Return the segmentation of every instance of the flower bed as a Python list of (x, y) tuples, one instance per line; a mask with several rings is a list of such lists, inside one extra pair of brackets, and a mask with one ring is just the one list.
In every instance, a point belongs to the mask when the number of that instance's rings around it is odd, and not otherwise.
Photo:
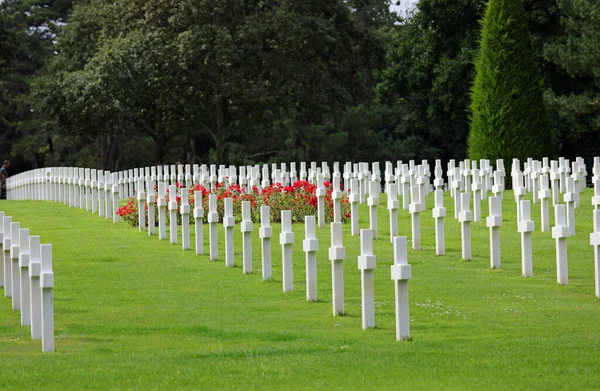
[[(208, 209), (208, 196), (214, 193), (217, 197), (217, 210), (219, 214), (219, 220), (222, 221), (224, 210), (224, 199), (229, 197), (233, 199), (235, 221), (241, 221), (241, 206), (243, 201), (250, 201), (253, 222), (260, 223), (260, 207), (264, 205), (271, 206), (271, 222), (281, 222), (281, 210), (291, 210), (293, 222), (303, 222), (305, 217), (311, 215), (317, 215), (317, 205), (316, 186), (306, 181), (297, 181), (289, 186), (282, 186), (279, 182), (259, 191), (255, 186), (249, 192), (239, 185), (226, 186), (219, 183), (213, 191), (209, 191), (201, 185), (197, 185), (189, 189), (189, 204), (192, 211), (195, 207), (195, 201), (194, 196), (196, 191), (200, 191), (202, 195), (202, 207), (207, 213)], [(125, 221), (134, 226), (139, 225), (138, 202), (135, 196), (130, 198), (124, 206), (118, 209), (116, 213)], [(331, 222), (333, 218), (332, 184), (326, 181), (325, 212), (326, 222)], [(350, 205), (345, 193), (340, 201), (342, 223), (350, 217)], [(158, 208), (155, 202), (152, 206), (155, 211), (156, 225), (158, 222)], [(180, 196), (176, 196), (178, 207), (182, 204)], [(147, 223), (148, 206), (145, 202), (146, 218)], [(181, 216), (178, 212), (178, 222), (181, 223)], [(179, 189), (184, 187), (179, 184), (175, 184)], [(191, 218), (189, 223), (193, 224), (195, 219)], [(167, 190), (167, 203), (170, 198)], [(168, 225), (169, 213), (166, 213)]]

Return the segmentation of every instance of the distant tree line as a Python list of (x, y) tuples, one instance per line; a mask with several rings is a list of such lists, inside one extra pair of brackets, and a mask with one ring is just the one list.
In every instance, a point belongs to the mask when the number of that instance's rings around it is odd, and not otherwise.
[[(415, 12), (403, 18), (389, 12), (389, 0), (168, 0), (158, 1), (136, 0), (5, 0), (0, 3), (0, 153), (19, 170), (48, 165), (81, 165), (114, 170), (160, 163), (191, 162), (200, 163), (247, 164), (272, 161), (355, 161), (464, 158), (467, 154), (467, 140), (471, 119), (471, 94), (486, 2), (479, 0), (419, 0)], [(556, 144), (556, 155), (589, 158), (600, 154), (600, 66), (600, 3), (594, 0), (522, 0), (536, 64), (543, 80), (543, 105), (550, 119), (545, 123)]]

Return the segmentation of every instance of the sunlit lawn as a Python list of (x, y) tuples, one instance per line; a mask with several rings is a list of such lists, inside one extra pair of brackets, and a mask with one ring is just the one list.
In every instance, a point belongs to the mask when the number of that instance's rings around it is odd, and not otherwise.
[[(236, 225), (236, 268), (224, 267), (223, 230), (220, 226), (220, 260), (216, 262), (141, 232), (124, 223), (115, 224), (88, 212), (49, 202), (0, 202), (0, 209), (42, 238), (42, 243), (54, 244), (56, 353), (42, 353), (40, 342), (31, 340), (28, 328), (21, 326), (18, 312), (12, 311), (10, 300), (0, 296), (0, 389), (42, 389), (301, 388), (376, 388), (574, 389), (600, 387), (600, 301), (594, 297), (593, 250), (588, 241), (592, 226), (591, 189), (583, 194), (577, 214), (577, 236), (569, 239), (569, 286), (557, 286), (554, 241), (549, 233), (539, 232), (539, 203), (532, 208), (537, 231), (533, 235), (534, 278), (521, 278), (520, 237), (516, 228), (516, 212), (512, 192), (505, 192), (503, 225), (501, 229), (502, 269), (492, 271), (489, 266), (489, 233), (484, 220), (473, 225), (473, 261), (461, 261), (460, 225), (453, 217), (452, 203), (447, 193), (446, 256), (435, 257), (434, 224), (430, 209), (422, 214), (422, 251), (409, 251), (409, 261), (413, 266), (413, 279), (409, 282), (412, 341), (395, 341), (393, 281), (389, 278), (393, 252), (389, 239), (389, 218), (384, 195), (379, 209), (380, 239), (373, 245), (378, 264), (375, 274), (376, 330), (361, 330), (359, 254), (359, 239), (350, 235), (350, 224), (344, 224), (346, 317), (331, 316), (331, 266), (327, 256), (329, 229), (319, 230), (318, 275), (319, 303), (305, 301), (305, 257), (302, 251), (303, 225), (294, 225), (294, 292), (283, 294), (281, 280), (281, 248), (278, 242), (279, 225), (273, 224), (273, 281), (265, 282), (261, 279), (258, 223), (254, 232), (254, 274), (242, 275), (240, 233)], [(400, 212), (400, 234), (410, 237), (410, 214)], [(368, 228), (368, 209), (361, 205), (361, 228)], [(205, 247), (208, 254), (208, 231), (205, 225)], [(483, 216), (487, 216), (487, 200), (482, 205)], [(430, 194), (428, 208), (434, 203)]]

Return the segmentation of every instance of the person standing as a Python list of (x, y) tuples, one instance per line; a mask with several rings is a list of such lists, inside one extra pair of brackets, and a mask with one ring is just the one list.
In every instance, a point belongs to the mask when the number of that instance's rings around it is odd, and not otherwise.
[(0, 174), (2, 187), (1, 188), (0, 199), (6, 199), (7, 197), (6, 189), (7, 179), (9, 175), (8, 173), (8, 169), (10, 166), (10, 161), (6, 160), (3, 165), (0, 169)]

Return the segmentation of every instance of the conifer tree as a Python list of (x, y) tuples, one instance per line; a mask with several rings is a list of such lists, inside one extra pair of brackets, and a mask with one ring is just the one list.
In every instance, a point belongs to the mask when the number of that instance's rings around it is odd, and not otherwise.
[(482, 24), (482, 35), (479, 53), (475, 61), (476, 75), (471, 94), (471, 125), (468, 143), (470, 159), (503, 159), (508, 163), (513, 158), (518, 158), (522, 161), (529, 157), (540, 158), (554, 155), (553, 139), (546, 110), (543, 101), (543, 81), (536, 66), (531, 39), (528, 32), (523, 6), (521, 0), (490, 0)]

